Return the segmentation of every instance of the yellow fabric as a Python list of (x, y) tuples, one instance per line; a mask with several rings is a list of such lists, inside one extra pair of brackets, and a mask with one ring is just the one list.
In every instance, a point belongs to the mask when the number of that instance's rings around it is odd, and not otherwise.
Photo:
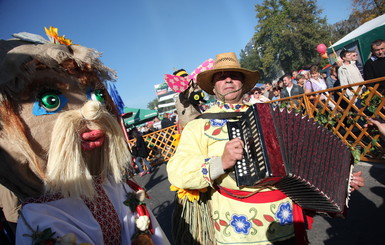
[[(169, 161), (167, 165), (168, 177), (171, 184), (184, 189), (200, 189), (212, 186), (214, 182), (224, 187), (232, 189), (240, 190), (233, 179), (226, 174), (215, 180), (210, 179), (209, 167), (211, 158), (221, 157), (225, 145), (228, 140), (227, 128), (225, 123), (221, 120), (198, 119), (192, 121), (187, 124), (182, 133), (179, 145), (174, 155)], [(284, 240), (294, 236), (293, 224), (281, 224), (276, 216), (279, 210), (284, 210), (285, 205), (289, 206), (292, 210), (292, 201), (288, 198), (275, 202), (262, 204), (247, 203), (225, 197), (212, 189), (212, 218), (215, 222), (217, 244), (270, 244), (275, 241)], [(218, 102), (218, 103), (207, 111), (211, 113), (220, 112), (244, 111), (248, 109), (246, 105), (231, 105)], [(234, 227), (235, 221), (241, 217), (246, 218), (242, 221), (251, 227), (241, 232)], [(241, 191), (256, 191), (252, 188), (242, 188)]]

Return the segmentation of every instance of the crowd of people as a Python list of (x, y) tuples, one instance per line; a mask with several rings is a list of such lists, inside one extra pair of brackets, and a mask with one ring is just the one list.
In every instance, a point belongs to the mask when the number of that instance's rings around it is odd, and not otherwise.
[[(272, 82), (267, 82), (257, 90), (263, 95), (262, 99), (258, 99), (260, 96), (256, 95), (258, 98), (255, 98), (254, 91), (251, 91), (244, 96), (244, 101), (255, 103), (262, 103), (267, 100), (274, 100), (291, 96), (328, 89), (340, 86), (349, 85), (380, 77), (385, 76), (385, 63), (383, 59), (385, 55), (385, 41), (380, 39), (372, 42), (371, 47), (371, 51), (372, 55), (368, 61), (364, 65), (358, 61), (359, 56), (356, 50), (348, 50), (344, 49), (340, 53), (336, 63), (321, 71), (318, 66), (314, 65), (307, 69), (303, 69), (298, 71), (294, 71), (290, 74), (285, 74), (276, 81)], [(355, 94), (351, 89), (346, 90), (346, 95), (350, 100)], [(357, 86), (352, 86), (353, 90), (357, 90)], [(359, 94), (364, 93), (360, 89)], [(382, 90), (385, 85), (381, 85)]]

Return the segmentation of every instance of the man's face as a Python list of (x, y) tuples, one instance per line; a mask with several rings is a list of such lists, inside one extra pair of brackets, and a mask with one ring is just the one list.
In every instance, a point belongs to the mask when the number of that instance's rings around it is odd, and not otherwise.
[(272, 89), (272, 85), (270, 84), (266, 84), (266, 90), (270, 91)]
[(344, 57), (342, 57), (343, 61), (351, 61), (352, 59), (352, 53), (346, 53)]
[(213, 75), (214, 88), (213, 92), (219, 100), (223, 100), (228, 103), (240, 103), (242, 102), (243, 90), (242, 88), (243, 84), (243, 76), (241, 73), (237, 72), (219, 72)]
[(375, 56), (379, 58), (384, 58), (385, 56), (385, 42), (384, 42), (379, 45), (374, 45), (372, 46), (372, 50)]
[(358, 59), (358, 54), (356, 53), (352, 53), (351, 56), (351, 60), (353, 61), (357, 61)]
[(283, 79), (283, 82), (286, 87), (290, 87), (292, 84), (292, 79), (288, 77), (285, 76)]

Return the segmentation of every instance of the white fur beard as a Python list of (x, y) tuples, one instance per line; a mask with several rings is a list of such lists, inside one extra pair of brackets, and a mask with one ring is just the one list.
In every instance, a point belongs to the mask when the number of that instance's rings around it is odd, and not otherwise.
[[(52, 131), (51, 144), (48, 154), (48, 158), (46, 174), (46, 192), (55, 193), (60, 193), (65, 197), (85, 198), (91, 199), (96, 195), (92, 178), (112, 176), (116, 182), (122, 181), (122, 174), (123, 170), (131, 167), (131, 157), (121, 128), (117, 121), (108, 112), (101, 110), (95, 120), (90, 121), (83, 118), (81, 110), (63, 112), (58, 118)], [(100, 151), (100, 158), (89, 158), (84, 156), (93, 152), (85, 153), (82, 151), (80, 133), (85, 129), (93, 130), (100, 129), (106, 132), (104, 145), (91, 151)]]

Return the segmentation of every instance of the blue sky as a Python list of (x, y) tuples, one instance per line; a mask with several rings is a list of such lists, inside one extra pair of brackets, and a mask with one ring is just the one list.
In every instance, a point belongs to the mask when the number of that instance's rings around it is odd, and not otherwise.
[[(189, 73), (208, 58), (215, 58), (216, 54), (226, 52), (235, 52), (237, 56), (254, 34), (254, 28), (257, 24), (255, 8), (255, 4), (260, 4), (263, 0), (114, 0), (110, 1), (100, 0), (55, 1), (41, 0), (0, 0), (0, 39), (9, 39), (13, 33), (22, 32), (31, 32), (47, 38), (44, 31), (44, 27), (53, 26), (59, 28), (59, 35), (64, 35), (75, 43), (98, 50), (103, 53), (101, 60), (108, 66), (116, 70), (118, 74), (118, 80), (116, 86), (126, 106), (131, 107), (146, 108), (148, 103), (156, 97), (154, 88), (154, 84), (163, 83), (163, 74), (172, 74), (174, 68), (178, 69), (183, 68)], [(330, 24), (346, 19), (351, 11), (351, 0), (318, 0), (318, 5), (324, 10), (323, 14)]]

